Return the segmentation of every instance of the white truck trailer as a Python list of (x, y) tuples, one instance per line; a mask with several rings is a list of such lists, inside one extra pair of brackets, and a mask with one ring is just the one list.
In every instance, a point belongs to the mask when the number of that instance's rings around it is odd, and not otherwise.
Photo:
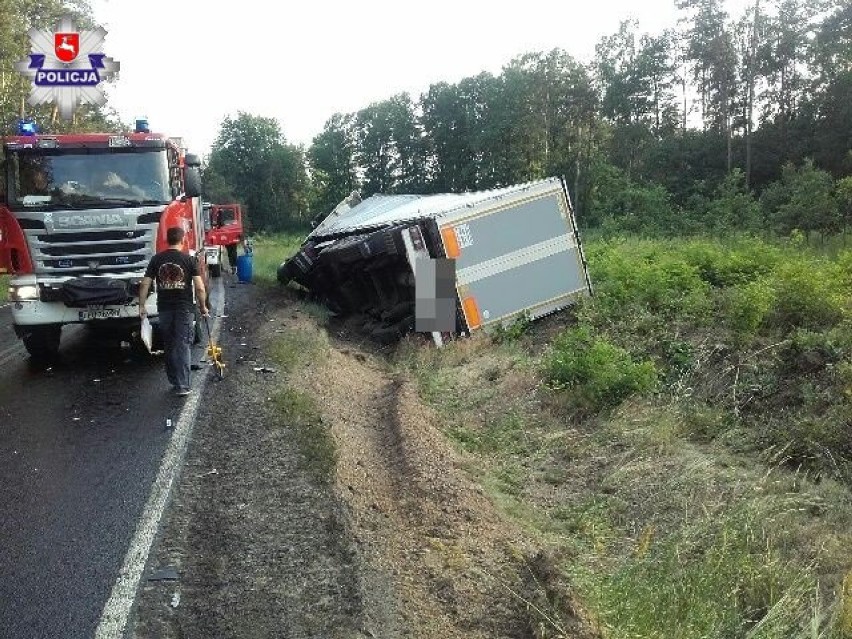
[(592, 294), (592, 287), (566, 184), (562, 178), (551, 178), (493, 190), (458, 194), (412, 195), (374, 195), (362, 201), (354, 192), (311, 231), (298, 253), (280, 265), (277, 276), (281, 283), (297, 282), (337, 315), (363, 314), (367, 331), (380, 341), (391, 341), (412, 330), (430, 334), (438, 346), (454, 335), (463, 335), (500, 324), (505, 326), (523, 315), (533, 320), (571, 305), (577, 298)]

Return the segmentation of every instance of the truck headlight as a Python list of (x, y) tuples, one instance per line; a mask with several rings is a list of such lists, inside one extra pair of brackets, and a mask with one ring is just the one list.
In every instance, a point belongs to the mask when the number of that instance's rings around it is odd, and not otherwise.
[(9, 299), (13, 301), (17, 301), (34, 300), (38, 299), (39, 295), (38, 287), (34, 285), (24, 285), (22, 286), (10, 286), (9, 291)]

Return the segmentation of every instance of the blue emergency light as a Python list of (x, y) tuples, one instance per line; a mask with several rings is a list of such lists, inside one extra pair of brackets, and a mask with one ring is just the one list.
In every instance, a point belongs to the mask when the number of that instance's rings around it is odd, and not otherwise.
[(147, 118), (137, 118), (136, 120), (135, 133), (149, 133), (149, 127)]
[(35, 122), (32, 118), (28, 118), (19, 120), (18, 125), (18, 129), (19, 135), (24, 136), (34, 136), (38, 133), (38, 128)]

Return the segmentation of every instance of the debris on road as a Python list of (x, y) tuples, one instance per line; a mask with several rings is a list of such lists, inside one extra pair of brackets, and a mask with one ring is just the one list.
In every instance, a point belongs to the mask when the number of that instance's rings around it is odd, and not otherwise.
[(174, 581), (180, 579), (176, 569), (172, 566), (168, 566), (168, 567), (158, 570), (148, 577), (148, 581)]

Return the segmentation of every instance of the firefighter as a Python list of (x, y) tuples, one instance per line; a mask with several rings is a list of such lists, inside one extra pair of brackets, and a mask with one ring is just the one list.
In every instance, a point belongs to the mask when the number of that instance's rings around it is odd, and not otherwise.
[(236, 273), (237, 264), (238, 250), (237, 252), (238, 243), (234, 243), (226, 245), (226, 249), (228, 257), (231, 273)]
[(250, 240), (249, 240), (241, 235), (238, 238), (238, 242), (227, 245), (226, 246), (231, 273), (236, 273), (238, 250), (238, 245), (242, 243), (243, 250), (243, 254), (248, 254), (252, 253), (252, 246)]
[(185, 233), (181, 227), (172, 227), (167, 230), (168, 249), (152, 256), (139, 289), (140, 317), (144, 318), (146, 314), (145, 304), (152, 281), (156, 281), (159, 327), (164, 346), (166, 374), (176, 395), (185, 396), (189, 394), (191, 381), (191, 347), (194, 337), (194, 321), (193, 286), (201, 315), (207, 317), (209, 313), (206, 303), (206, 293), (196, 260), (181, 250)]

